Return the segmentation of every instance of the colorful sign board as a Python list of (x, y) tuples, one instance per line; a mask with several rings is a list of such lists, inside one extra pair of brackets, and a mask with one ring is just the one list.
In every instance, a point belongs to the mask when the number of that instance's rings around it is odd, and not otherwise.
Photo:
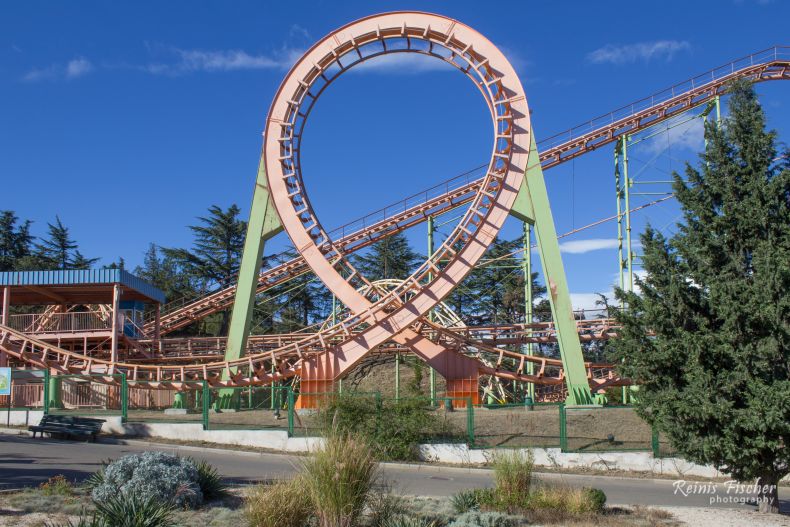
[(0, 367), (0, 396), (5, 395), (11, 395), (11, 367)]

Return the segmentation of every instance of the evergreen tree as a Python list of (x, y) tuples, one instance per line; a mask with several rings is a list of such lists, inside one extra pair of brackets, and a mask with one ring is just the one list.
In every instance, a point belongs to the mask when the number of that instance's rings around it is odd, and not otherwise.
[(234, 283), (238, 274), (246, 229), (246, 222), (238, 218), (240, 210), (234, 203), (226, 211), (217, 205), (210, 206), (208, 217), (199, 217), (200, 224), (189, 226), (194, 235), (193, 249), (180, 249), (162, 248), (163, 253), (176, 261), (190, 274), (204, 283), (205, 288), (225, 287)]
[(790, 168), (786, 158), (779, 167), (775, 133), (765, 131), (765, 117), (752, 87), (743, 82), (733, 86), (729, 103), (730, 116), (721, 127), (706, 126), (707, 149), (698, 168), (686, 167), (687, 183), (674, 174), (674, 189), (684, 215), (678, 233), (668, 239), (649, 227), (641, 237), (646, 278), (637, 281), (639, 293), (616, 292), (628, 309), (620, 316), (623, 336), (612, 343), (624, 374), (640, 386), (637, 410), (663, 433), (684, 457), (697, 463), (712, 464), (742, 481), (760, 479), (759, 510), (778, 512), (777, 482), (790, 471), (790, 284)]
[(30, 227), (31, 221), (28, 220), (17, 226), (18, 218), (13, 211), (5, 210), (7, 211), (0, 211), (0, 271), (4, 271), (21, 270), (20, 265), (22, 261), (30, 256), (31, 252), (33, 237), (30, 233)]
[(77, 269), (88, 269), (100, 259), (96, 258), (87, 258), (79, 252), (77, 243), (71, 238), (69, 229), (62, 224), (60, 219), (57, 215), (55, 225), (48, 223), (48, 237), (37, 244), (35, 256), (41, 268), (54, 270)]
[(382, 279), (405, 279), (411, 274), (421, 261), (422, 257), (412, 249), (403, 233), (396, 233), (373, 244), (365, 254), (353, 256), (352, 262), (356, 269), (371, 282)]
[[(237, 279), (242, 255), (246, 230), (246, 222), (238, 218), (240, 210), (234, 203), (226, 211), (217, 205), (210, 206), (208, 217), (199, 217), (200, 224), (190, 226), (195, 238), (192, 249), (163, 248), (162, 251), (166, 258), (171, 259), (177, 266), (185, 271), (195, 282), (199, 283), (203, 292), (216, 288), (226, 287), (233, 284)], [(222, 311), (219, 335), (227, 334), (230, 318), (230, 311)]]
[[(520, 255), (521, 240), (503, 241), (496, 238), (490, 246), (481, 262), (469, 275), (460, 286), (454, 290), (448, 298), (449, 305), (469, 324), (523, 323), (525, 314), (525, 298), (524, 277)], [(547, 291), (537, 280), (538, 273), (533, 272), (531, 282), (533, 301), (540, 299)], [(532, 313), (537, 315), (535, 306)]]
[(170, 301), (180, 298), (194, 298), (197, 294), (197, 290), (191, 278), (178, 264), (173, 258), (160, 254), (158, 247), (152, 243), (144, 255), (143, 265), (134, 268), (134, 274), (145, 280), (163, 291), (166, 297)]

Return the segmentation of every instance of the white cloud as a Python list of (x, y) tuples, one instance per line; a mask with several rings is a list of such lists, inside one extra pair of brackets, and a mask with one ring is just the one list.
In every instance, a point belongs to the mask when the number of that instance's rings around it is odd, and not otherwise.
[(608, 44), (587, 54), (588, 60), (595, 64), (609, 63), (618, 65), (640, 61), (648, 62), (654, 59), (659, 60), (671, 61), (677, 53), (689, 50), (691, 46), (688, 41), (665, 40), (646, 42), (622, 45)]
[(58, 64), (53, 64), (45, 68), (35, 68), (31, 70), (22, 77), (23, 81), (33, 82), (63, 79), (71, 80), (85, 75), (91, 72), (94, 68), (91, 62), (83, 57), (79, 57), (69, 61), (66, 65)]
[(704, 120), (700, 118), (693, 119), (684, 123), (681, 121), (688, 119), (688, 115), (681, 115), (666, 122), (667, 130), (663, 133), (656, 135), (636, 146), (649, 154), (658, 155), (667, 150), (675, 151), (682, 150), (694, 152), (701, 152), (704, 148)]
[(299, 49), (284, 47), (277, 53), (270, 56), (261, 54), (255, 55), (242, 50), (213, 50), (181, 49), (172, 47), (166, 49), (167, 53), (174, 56), (177, 60), (170, 62), (154, 62), (148, 64), (141, 69), (153, 74), (179, 75), (196, 72), (222, 72), (244, 70), (285, 69), (290, 68), (303, 52)]
[(351, 69), (352, 72), (365, 73), (408, 74), (414, 74), (435, 71), (450, 71), (455, 69), (453, 66), (437, 58), (417, 53), (404, 52), (396, 53), (378, 56), (367, 60), (356, 66)]
[[(456, 70), (454, 66), (439, 58), (420, 53), (406, 52), (399, 52), (374, 57), (356, 66), (351, 70), (360, 73), (405, 74), (417, 74), (438, 71), (446, 72)], [(498, 47), (506, 57), (518, 74), (527, 67), (528, 63), (518, 53), (501, 46)]]
[(618, 247), (618, 240), (614, 238), (601, 239), (597, 238), (598, 239), (575, 240), (561, 243), (560, 248), (561, 252), (571, 254), (582, 254), (598, 250), (613, 249)]
[(93, 66), (91, 62), (84, 58), (80, 57), (81, 58), (74, 59), (68, 62), (65, 69), (65, 74), (66, 78), (71, 79), (86, 75), (93, 70)]

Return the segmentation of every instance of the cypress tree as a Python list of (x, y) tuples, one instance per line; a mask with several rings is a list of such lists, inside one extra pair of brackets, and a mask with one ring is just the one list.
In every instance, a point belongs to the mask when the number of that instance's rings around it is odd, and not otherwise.
[(645, 277), (637, 281), (639, 292), (616, 292), (627, 308), (621, 316), (623, 337), (612, 343), (624, 374), (640, 386), (636, 409), (665, 435), (682, 456), (694, 462), (713, 465), (741, 481), (759, 480), (759, 510), (778, 513), (777, 482), (790, 471), (790, 289), (790, 166), (786, 156), (777, 156), (776, 132), (766, 130), (765, 117), (752, 86), (743, 82), (733, 85), (729, 101), (730, 117), (720, 126), (706, 126), (707, 148), (698, 167), (686, 166), (686, 182), (674, 173), (674, 189), (684, 217), (677, 233), (669, 239), (649, 227), (642, 236)]

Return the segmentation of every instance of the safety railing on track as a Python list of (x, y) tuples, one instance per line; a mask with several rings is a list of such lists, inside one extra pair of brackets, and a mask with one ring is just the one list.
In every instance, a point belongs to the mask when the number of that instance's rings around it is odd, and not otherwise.
[(82, 312), (52, 313), (10, 315), (8, 326), (19, 331), (32, 334), (41, 333), (70, 333), (90, 331), (109, 331), (111, 327), (111, 320), (106, 320), (101, 312), (95, 311)]

